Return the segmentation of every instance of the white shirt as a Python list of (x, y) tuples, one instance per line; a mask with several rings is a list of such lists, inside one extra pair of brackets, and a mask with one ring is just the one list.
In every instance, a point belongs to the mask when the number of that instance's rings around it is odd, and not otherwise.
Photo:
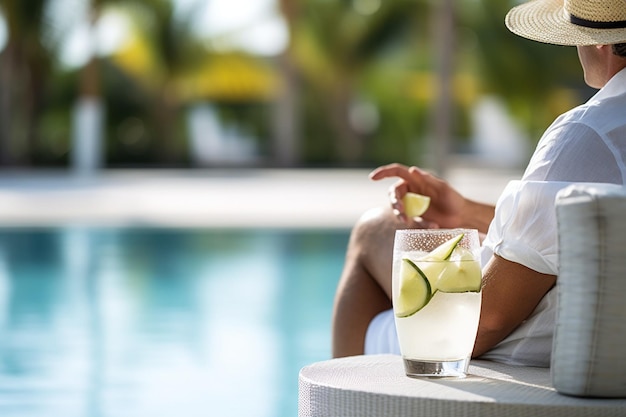
[[(626, 69), (623, 69), (586, 103), (567, 112), (555, 120), (541, 138), (521, 180), (510, 182), (496, 204), (496, 211), (483, 246), (483, 263), (494, 253), (508, 260), (519, 263), (539, 272), (558, 276), (558, 245), (555, 200), (557, 192), (573, 182), (584, 182), (626, 184)], [(549, 366), (556, 311), (556, 293), (553, 289), (541, 301), (529, 318), (494, 348), (485, 354), (483, 358), (514, 364), (532, 366)], [(365, 353), (399, 353), (392, 312), (383, 312), (373, 320), (366, 336)]]
[[(485, 255), (495, 253), (508, 260), (519, 263), (539, 272), (558, 276), (558, 243), (555, 202), (556, 192), (573, 182), (582, 182), (626, 184), (626, 68), (617, 74), (595, 95), (586, 103), (560, 116), (546, 131), (540, 140), (521, 181), (513, 181), (505, 189), (496, 206), (496, 212), (484, 244)], [(556, 292), (553, 288), (542, 300), (528, 319), (483, 357), (513, 364), (536, 366), (549, 366), (556, 311)]]

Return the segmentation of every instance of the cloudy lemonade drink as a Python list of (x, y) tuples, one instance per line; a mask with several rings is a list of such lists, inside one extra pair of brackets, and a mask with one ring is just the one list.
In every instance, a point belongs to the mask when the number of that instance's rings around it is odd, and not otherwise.
[(393, 286), (393, 305), (400, 347), (408, 376), (464, 376), (474, 344), (479, 321), (481, 301), (481, 268), (478, 259), (479, 244), (477, 231), (464, 229), (454, 230), (403, 230), (397, 232), (394, 247)]

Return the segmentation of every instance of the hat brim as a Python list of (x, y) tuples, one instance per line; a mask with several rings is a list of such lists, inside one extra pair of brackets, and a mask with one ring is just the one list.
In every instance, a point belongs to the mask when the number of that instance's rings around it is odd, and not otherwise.
[(595, 29), (576, 25), (570, 22), (568, 13), (562, 9), (562, 0), (535, 0), (517, 6), (510, 10), (505, 19), (505, 24), (510, 31), (518, 35), (535, 41), (557, 45), (574, 46), (605, 44), (612, 44), (626, 42), (626, 28), (612, 29)]

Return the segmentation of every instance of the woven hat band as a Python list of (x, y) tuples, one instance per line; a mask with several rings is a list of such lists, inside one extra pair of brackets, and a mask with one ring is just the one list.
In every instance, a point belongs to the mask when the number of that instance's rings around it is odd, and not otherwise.
[(626, 28), (626, 20), (605, 22), (588, 20), (570, 14), (570, 23), (580, 26), (597, 29), (611, 29)]

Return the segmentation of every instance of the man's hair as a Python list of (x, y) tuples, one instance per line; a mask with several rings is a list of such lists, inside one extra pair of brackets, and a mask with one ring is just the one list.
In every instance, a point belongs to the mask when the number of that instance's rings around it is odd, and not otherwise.
[(613, 53), (621, 57), (626, 57), (626, 43), (617, 43), (619, 44), (614, 44), (612, 45)]

